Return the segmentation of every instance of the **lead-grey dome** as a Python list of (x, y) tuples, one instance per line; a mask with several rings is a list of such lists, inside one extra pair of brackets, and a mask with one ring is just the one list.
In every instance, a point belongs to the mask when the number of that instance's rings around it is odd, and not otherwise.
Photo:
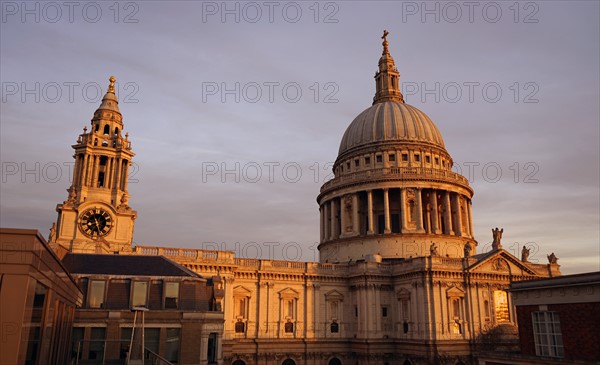
[(376, 103), (359, 114), (348, 127), (341, 140), (338, 157), (351, 149), (379, 142), (419, 142), (434, 145), (445, 150), (445, 146), (441, 134), (436, 126), (427, 115), (417, 108), (399, 101), (387, 101)]

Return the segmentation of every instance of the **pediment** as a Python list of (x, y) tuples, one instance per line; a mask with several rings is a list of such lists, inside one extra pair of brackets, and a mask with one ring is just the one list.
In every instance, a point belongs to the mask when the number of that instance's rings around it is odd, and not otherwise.
[(340, 292), (334, 289), (326, 293), (325, 296), (327, 301), (343, 301), (344, 297)]
[(449, 298), (465, 297), (465, 292), (461, 289), (455, 286), (453, 286), (446, 290), (446, 296)]
[(235, 288), (234, 286), (233, 293), (234, 297), (251, 297), (252, 291), (242, 286), (236, 286)]
[(299, 293), (295, 290), (289, 287), (279, 291), (279, 295), (281, 299), (298, 299), (299, 297)]
[(404, 288), (400, 288), (396, 293), (398, 301), (399, 300), (406, 300), (410, 299), (410, 291)]
[(480, 256), (480, 260), (475, 263), (468, 268), (468, 272), (477, 273), (507, 274), (510, 275), (532, 275), (539, 276), (536, 272), (524, 264), (518, 259), (505, 250), (500, 249)]

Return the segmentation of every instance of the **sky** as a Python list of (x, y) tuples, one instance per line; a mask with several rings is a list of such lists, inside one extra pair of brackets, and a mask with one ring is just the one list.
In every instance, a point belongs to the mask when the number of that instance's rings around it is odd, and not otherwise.
[(343, 133), (354, 117), (371, 105), (383, 29), (389, 30), (389, 49), (396, 62), (406, 102), (424, 111), (438, 126), (455, 164), (453, 169), (468, 178), (474, 190), (473, 215), (478, 252), (489, 251), (494, 227), (504, 228), (503, 247), (519, 257), (523, 244), (531, 248), (530, 261), (547, 263), (546, 255), (555, 252), (564, 275), (600, 270), (600, 25), (599, 1), (449, 2), (376, 1), (286, 2), (136, 1), (124, 2), (1, 2), (0, 66), (2, 90), (0, 147), (2, 167), (0, 226), (37, 229), (45, 236), (57, 216), (55, 205), (65, 200), (71, 182), (73, 145), (99, 105), (111, 75), (116, 75), (120, 109), (136, 156), (129, 181), (130, 205), (138, 211), (133, 244), (141, 245), (232, 250), (240, 257), (318, 261), (319, 213), (316, 198), (322, 184), (330, 178)]

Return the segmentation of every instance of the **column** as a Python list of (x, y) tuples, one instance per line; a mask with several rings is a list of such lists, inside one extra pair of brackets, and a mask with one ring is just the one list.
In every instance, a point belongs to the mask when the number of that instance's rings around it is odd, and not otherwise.
[(401, 231), (403, 233), (407, 230), (406, 223), (406, 214), (405, 193), (405, 189), (401, 187), (400, 192), (400, 211)]
[(416, 200), (417, 218), (416, 222), (417, 228), (417, 232), (422, 233), (424, 232), (423, 227), (423, 213), (421, 188), (416, 188)]
[(108, 175), (106, 187), (107, 189), (111, 189), (112, 187), (112, 182), (114, 178), (114, 167), (115, 159), (116, 158), (112, 157), (109, 159), (108, 170)]
[(387, 188), (383, 189), (384, 195), (384, 218), (385, 224), (384, 233), (389, 234), (387, 233), (391, 233), (390, 222), (390, 217), (389, 196), (389, 190), (390, 189)]
[(97, 185), (98, 178), (99, 162), (99, 156), (94, 156), (93, 161), (94, 159), (93, 167), (93, 171), (91, 181), (91, 187), (96, 187)]
[(359, 222), (359, 208), (358, 206), (359, 202), (358, 197), (358, 193), (354, 193), (352, 196), (352, 202), (353, 216), (352, 214), (353, 220), (352, 224), (353, 226), (353, 234), (355, 235), (359, 235), (360, 231)]
[(446, 230), (447, 231), (443, 234), (453, 235), (454, 233), (452, 225), (452, 221), (450, 203), (450, 194), (447, 190), (444, 194), (443, 202), (444, 206), (444, 219)]
[(348, 222), (349, 217), (348, 217), (346, 196), (344, 196), (340, 198), (340, 237), (344, 237), (348, 236), (347, 228)]
[(437, 192), (436, 190), (432, 190), (430, 194), (431, 216), (431, 224), (432, 232), (435, 234), (440, 234), (439, 226), (438, 221), (438, 209), (437, 196)]
[(80, 164), (79, 159), (80, 159), (79, 155), (76, 154), (75, 157), (75, 164), (73, 172), (72, 185), (74, 188), (77, 184), (78, 176), (78, 171), (80, 167)]
[(324, 232), (324, 236), (322, 241), (324, 242), (330, 239), (330, 228), (329, 221), (330, 215), (329, 210), (329, 202), (324, 202), (323, 205), (323, 213)]
[(324, 240), (324, 215), (323, 206), (321, 205), (319, 209), (320, 217), (320, 242), (323, 242)]
[(467, 212), (468, 216), (469, 234), (472, 239), (474, 235), (473, 232), (472, 213), (472, 202), (473, 201), (469, 200), (467, 202)]
[(312, 307), (313, 311), (313, 320), (314, 326), (313, 324), (314, 330), (313, 328), (314, 337), (317, 338), (320, 336), (319, 331), (320, 331), (319, 320), (320, 313), (319, 312), (319, 304), (320, 306), (319, 300), (320, 296), (319, 294), (320, 284), (312, 284), (313, 290), (313, 303)]
[[(375, 307), (374, 313), (376, 313), (376, 333), (381, 333), (382, 331), (382, 315), (381, 296), (381, 292), (380, 290), (381, 286), (377, 285), (373, 285), (373, 290), (375, 298)], [(388, 313), (388, 316), (392, 314)]]
[(86, 155), (87, 159), (86, 166), (86, 170), (85, 185), (89, 187), (90, 186), (91, 186), (92, 173), (93, 163), (93, 155)]
[(371, 328), (370, 321), (370, 317), (372, 310), (372, 308), (370, 308), (371, 301), (369, 300), (368, 289), (369, 289), (367, 284), (364, 284), (363, 291), (362, 289), (363, 301), (363, 309), (362, 318), (364, 322), (364, 329), (365, 337), (368, 337), (370, 332), (370, 326)]
[(368, 190), (367, 192), (368, 208), (367, 206), (368, 214), (368, 229), (367, 233), (368, 235), (372, 235), (374, 234), (373, 215), (373, 205), (372, 190)]
[(123, 181), (124, 179), (123, 186), (123, 191), (127, 191), (128, 185), (128, 171), (129, 163), (131, 163), (127, 160), (124, 160), (124, 168)]
[(234, 331), (231, 320), (234, 319), (233, 286), (234, 277), (222, 277), (222, 280), (225, 294), (223, 298), (222, 310), (224, 313), (225, 322), (224, 327), (224, 333), (227, 338), (231, 338)]
[(120, 158), (116, 158), (116, 162), (113, 168), (114, 168), (115, 171), (114, 172), (115, 178), (114, 176), (112, 188), (117, 190), (121, 187), (119, 187), (120, 175), (120, 168), (121, 160)]
[(454, 211), (454, 215), (455, 233), (458, 236), (462, 236), (462, 226), (461, 222), (462, 220), (459, 201), (459, 197), (458, 194), (452, 194), (451, 199), (452, 206)]
[(332, 239), (332, 240), (336, 238), (337, 229), (336, 214), (336, 209), (335, 198), (330, 201), (330, 206), (331, 224), (330, 229), (331, 227), (330, 234), (330, 239)]

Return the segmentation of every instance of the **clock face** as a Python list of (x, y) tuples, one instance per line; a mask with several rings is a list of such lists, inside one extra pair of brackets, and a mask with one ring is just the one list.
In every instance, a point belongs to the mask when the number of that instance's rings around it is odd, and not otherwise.
[(79, 226), (81, 231), (86, 235), (90, 237), (95, 237), (104, 236), (111, 230), (113, 223), (111, 215), (103, 209), (99, 208), (92, 208), (83, 212), (80, 217), (80, 221)]

